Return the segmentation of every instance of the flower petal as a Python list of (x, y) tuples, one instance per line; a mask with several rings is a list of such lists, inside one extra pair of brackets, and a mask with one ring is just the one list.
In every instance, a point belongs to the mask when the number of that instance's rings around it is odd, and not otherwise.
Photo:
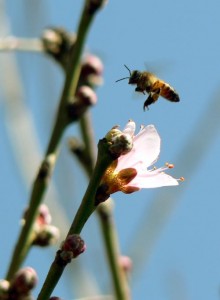
[(126, 167), (135, 167), (140, 166), (137, 168), (140, 168), (145, 169), (153, 164), (157, 161), (160, 151), (160, 144), (161, 142), (160, 137), (157, 131), (153, 125), (149, 125), (141, 129), (141, 130), (134, 138), (134, 144), (132, 149), (128, 154), (120, 156), (118, 160), (118, 164), (116, 170), (124, 169), (124, 165)]
[(136, 177), (129, 183), (129, 185), (138, 187), (139, 188), (155, 188), (165, 186), (172, 186), (179, 185), (179, 184), (178, 180), (167, 174), (163, 172), (160, 173), (152, 171), (153, 172), (148, 172), (144, 174), (145, 173), (140, 174), (138, 173)]
[(130, 119), (123, 130), (123, 133), (128, 134), (132, 137), (133, 137), (135, 132), (136, 126), (135, 122), (131, 120)]

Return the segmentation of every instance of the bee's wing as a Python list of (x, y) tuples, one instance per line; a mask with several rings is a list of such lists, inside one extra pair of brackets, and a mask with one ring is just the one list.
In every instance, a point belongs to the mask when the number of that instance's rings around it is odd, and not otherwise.
[(164, 60), (152, 60), (144, 63), (145, 70), (154, 74), (157, 74), (158, 77), (160, 77), (160, 75), (166, 72), (170, 69), (173, 64), (174, 66), (174, 62), (170, 61), (172, 60)]

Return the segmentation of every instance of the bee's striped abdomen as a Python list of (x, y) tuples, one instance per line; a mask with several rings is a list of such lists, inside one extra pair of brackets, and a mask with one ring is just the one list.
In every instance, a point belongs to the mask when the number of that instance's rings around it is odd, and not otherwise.
[(163, 81), (158, 80), (158, 81), (155, 82), (152, 88), (152, 91), (156, 91), (156, 90), (160, 89), (160, 95), (166, 99), (172, 102), (178, 102), (180, 101), (179, 96), (175, 90), (168, 84)]

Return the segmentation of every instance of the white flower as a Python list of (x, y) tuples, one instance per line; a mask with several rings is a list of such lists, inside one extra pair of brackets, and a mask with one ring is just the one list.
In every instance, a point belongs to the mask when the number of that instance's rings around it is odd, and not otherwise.
[(141, 128), (140, 132), (136, 135), (134, 135), (135, 131), (135, 124), (133, 121), (129, 121), (123, 131), (123, 133), (133, 138), (133, 148), (126, 154), (122, 155), (110, 165), (103, 178), (101, 185), (103, 185), (106, 193), (110, 195), (115, 192), (120, 191), (127, 193), (131, 193), (142, 188), (153, 188), (165, 186), (173, 186), (179, 184), (178, 180), (182, 180), (184, 178), (176, 179), (164, 172), (167, 169), (173, 168), (173, 164), (165, 164), (165, 166), (158, 169), (154, 167), (149, 169), (158, 159), (160, 153), (161, 141), (159, 134), (153, 125), (149, 125)]

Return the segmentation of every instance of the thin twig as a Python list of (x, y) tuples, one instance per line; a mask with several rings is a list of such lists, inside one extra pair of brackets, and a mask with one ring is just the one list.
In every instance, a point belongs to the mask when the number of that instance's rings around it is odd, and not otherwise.
[[(78, 38), (74, 50), (70, 55), (70, 60), (69, 67), (66, 74), (66, 78), (55, 123), (48, 145), (45, 156), (41, 164), (41, 166), (53, 155), (53, 162), (49, 166), (48, 174), (51, 174), (57, 158), (57, 152), (60, 141), (64, 131), (68, 124), (66, 114), (66, 106), (72, 95), (75, 94), (80, 72), (80, 61), (87, 34), (94, 16), (95, 12), (91, 13), (88, 8), (89, 1), (86, 1), (79, 25), (77, 34)], [(48, 176), (42, 179), (38, 172), (34, 182), (31, 193), (29, 204), (29, 213), (25, 223), (21, 231), (16, 244), (9, 268), (6, 276), (7, 280), (11, 279), (13, 275), (20, 267), (26, 257), (31, 245), (32, 241), (31, 235), (33, 226), (38, 210), (39, 205), (42, 201), (50, 181)]]
[(0, 51), (17, 51), (42, 52), (44, 51), (44, 47), (42, 42), (41, 39), (37, 38), (19, 38), (12, 36), (8, 36), (8, 37), (0, 39)]
[[(125, 274), (119, 265), (120, 250), (119, 245), (116, 227), (115, 228), (113, 213), (111, 206), (107, 204), (102, 204), (104, 205), (99, 205), (96, 211), (98, 215), (100, 221), (100, 225), (104, 242), (106, 254), (111, 272), (111, 275), (115, 293), (115, 299), (122, 300), (127, 300), (130, 298), (129, 293), (129, 288), (127, 280)], [(80, 161), (86, 172), (89, 178), (91, 178), (92, 171), (94, 167), (96, 154), (95, 153), (95, 142), (92, 123), (91, 116), (89, 112), (88, 112), (82, 116), (80, 122), (80, 126), (81, 132), (85, 146), (84, 153), (85, 151), (87, 159), (84, 166), (85, 160)], [(80, 159), (80, 156), (77, 157)]]
[[(108, 150), (108, 143), (104, 140), (99, 141), (99, 148), (97, 162), (92, 175), (87, 189), (71, 226), (67, 236), (74, 234), (80, 234), (82, 229), (90, 216), (95, 210), (97, 208), (95, 199), (96, 193), (103, 175), (107, 168), (113, 160)], [(44, 300), (49, 298), (61, 276), (66, 266), (64, 263), (60, 263), (59, 258), (59, 252), (52, 263), (42, 288), (38, 296), (37, 300)]]

